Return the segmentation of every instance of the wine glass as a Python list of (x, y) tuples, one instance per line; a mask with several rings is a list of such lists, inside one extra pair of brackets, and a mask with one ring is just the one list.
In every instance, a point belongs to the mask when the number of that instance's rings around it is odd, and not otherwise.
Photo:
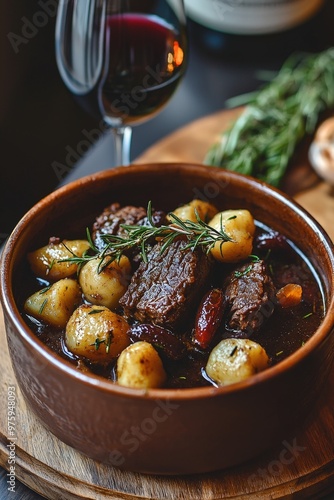
[(183, 0), (59, 0), (56, 24), (56, 60), (62, 79), (72, 93), (94, 103), (94, 107), (107, 125), (115, 134), (116, 165), (129, 165), (132, 126), (151, 117), (165, 105), (176, 89), (185, 71), (187, 51), (186, 19)]

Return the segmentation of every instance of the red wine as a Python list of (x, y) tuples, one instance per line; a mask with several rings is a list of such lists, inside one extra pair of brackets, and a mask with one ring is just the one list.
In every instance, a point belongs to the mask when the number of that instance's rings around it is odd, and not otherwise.
[(98, 92), (100, 111), (109, 125), (113, 126), (140, 121), (158, 111), (168, 100), (176, 88), (183, 73), (185, 64), (184, 53), (185, 36), (181, 33), (176, 32), (173, 27), (158, 17), (139, 14), (112, 15), (108, 19), (106, 31), (105, 65), (101, 80), (98, 86)]

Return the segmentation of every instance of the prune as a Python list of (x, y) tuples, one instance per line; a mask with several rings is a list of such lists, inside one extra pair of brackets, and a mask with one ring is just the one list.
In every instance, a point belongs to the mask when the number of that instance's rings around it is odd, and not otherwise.
[(168, 329), (151, 324), (137, 324), (139, 325), (132, 326), (128, 333), (132, 341), (145, 341), (151, 343), (154, 347), (168, 358), (174, 361), (182, 359), (186, 354), (187, 348), (183, 341), (177, 337), (170, 331)]
[(209, 346), (221, 323), (221, 322), (225, 307), (225, 303), (223, 293), (221, 289), (215, 288), (209, 291), (203, 298), (197, 312), (194, 333), (194, 343), (204, 350)]

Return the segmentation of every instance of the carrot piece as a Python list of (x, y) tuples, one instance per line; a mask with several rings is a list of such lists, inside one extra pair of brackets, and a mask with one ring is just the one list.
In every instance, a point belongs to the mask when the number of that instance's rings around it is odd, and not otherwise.
[(276, 292), (276, 297), (278, 302), (282, 308), (286, 308), (293, 307), (297, 305), (301, 302), (302, 298), (302, 287), (297, 284), (290, 283), (284, 286)]

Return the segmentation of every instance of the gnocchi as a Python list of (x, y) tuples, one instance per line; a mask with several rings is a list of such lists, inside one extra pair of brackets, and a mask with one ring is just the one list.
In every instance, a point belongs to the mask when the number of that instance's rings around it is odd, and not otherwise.
[(212, 256), (218, 261), (228, 263), (234, 263), (245, 259), (251, 254), (253, 245), (253, 239), (255, 231), (255, 225), (254, 220), (250, 212), (245, 209), (239, 209), (235, 210), (228, 210), (217, 213), (209, 223), (209, 225), (218, 231), (222, 229), (231, 239), (231, 241), (222, 242), (220, 241), (216, 242), (211, 251)]
[(131, 265), (129, 259), (123, 255), (119, 261), (114, 260), (105, 267), (99, 273), (99, 266), (102, 261), (98, 258), (92, 259), (84, 265), (79, 274), (79, 282), (86, 300), (93, 304), (102, 305), (114, 310), (118, 307), (119, 300), (126, 290), (131, 278)]
[(83, 356), (94, 362), (101, 362), (113, 360), (129, 345), (130, 341), (129, 337), (127, 333), (129, 326), (125, 319), (111, 311), (106, 307), (93, 305), (83, 304), (74, 311), (67, 324), (65, 334), (65, 343), (70, 352), (76, 355)]
[(56, 239), (57, 242), (49, 242), (49, 244), (38, 249), (28, 254), (28, 261), (33, 272), (37, 276), (52, 281), (56, 281), (64, 278), (73, 276), (77, 270), (77, 264), (72, 262), (62, 262), (62, 260), (70, 258), (74, 255), (81, 257), (89, 248), (89, 243), (85, 240), (64, 240), (60, 242)]
[[(199, 199), (194, 199), (189, 203), (179, 207), (175, 209), (172, 213), (176, 215), (179, 218), (184, 221), (188, 220), (193, 222), (197, 222), (196, 212), (201, 219), (206, 222), (212, 219), (217, 212), (217, 210), (214, 206), (207, 202), (203, 201)], [(169, 221), (171, 222), (173, 218), (168, 217)]]
[(117, 363), (117, 380), (120, 385), (129, 387), (145, 389), (162, 387), (166, 379), (166, 374), (162, 362), (158, 353), (152, 345), (145, 341), (140, 341), (130, 345), (124, 350), (119, 357)]
[(209, 377), (219, 385), (226, 385), (238, 382), (244, 380), (253, 375), (269, 367), (270, 363), (269, 359), (265, 350), (257, 343), (248, 339), (240, 339), (232, 338), (222, 340), (210, 353), (206, 367), (206, 372)]
[(25, 301), (24, 308), (25, 312), (39, 320), (51, 325), (61, 328), (66, 326), (68, 320), (76, 307), (81, 301), (81, 290), (76, 280), (65, 278), (33, 294)]

